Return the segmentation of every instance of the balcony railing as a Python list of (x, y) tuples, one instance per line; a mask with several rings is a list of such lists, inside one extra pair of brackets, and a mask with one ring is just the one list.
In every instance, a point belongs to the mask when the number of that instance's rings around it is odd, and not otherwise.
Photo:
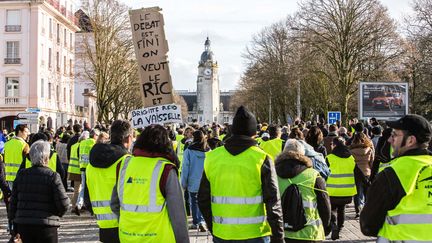
[(26, 98), (24, 97), (19, 97), (16, 96), (12, 97), (4, 97), (0, 98), (0, 106), (25, 106)]
[(5, 32), (20, 32), (21, 30), (21, 25), (5, 25)]
[(21, 64), (21, 58), (5, 58), (4, 61), (5, 64)]
[(73, 22), (76, 25), (78, 25), (78, 20), (74, 15), (72, 12), (66, 10), (66, 7), (65, 7), (61, 5), (60, 4), (58, 0), (45, 0), (47, 2), (59, 12), (66, 18)]

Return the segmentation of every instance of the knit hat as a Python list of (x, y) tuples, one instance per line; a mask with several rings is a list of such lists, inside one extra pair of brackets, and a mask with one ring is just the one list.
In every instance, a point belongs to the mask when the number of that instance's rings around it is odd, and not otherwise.
[(363, 132), (364, 128), (364, 127), (363, 123), (359, 122), (355, 124), (354, 127), (355, 131), (358, 133), (359, 133)]
[(252, 136), (256, 135), (256, 130), (257, 124), (255, 116), (247, 110), (244, 106), (240, 106), (237, 110), (235, 115), (233, 119), (232, 129), (232, 133), (235, 135), (241, 135)]

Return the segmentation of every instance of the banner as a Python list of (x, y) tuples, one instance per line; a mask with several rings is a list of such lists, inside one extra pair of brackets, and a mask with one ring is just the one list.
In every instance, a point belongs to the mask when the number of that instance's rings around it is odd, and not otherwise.
[(168, 123), (182, 123), (181, 110), (181, 106), (173, 104), (167, 104), (169, 105), (164, 105), (145, 108), (132, 111), (132, 123), (134, 128), (141, 128), (153, 124), (158, 124), (162, 125)]
[(129, 11), (132, 31), (132, 35), (139, 69), (139, 75), (141, 82), (140, 86), (144, 107), (148, 107), (173, 103), (172, 84), (167, 57), (168, 47), (164, 30), (164, 20), (159, 7), (145, 8)]
[(387, 83), (365, 82), (360, 82), (359, 93), (359, 113), (360, 119), (365, 119), (374, 117), (380, 120), (394, 120), (404, 116), (404, 115), (408, 114), (409, 101), (408, 96), (408, 83)]
[(329, 111), (327, 114), (327, 123), (330, 124), (335, 124), (338, 122), (336, 121), (341, 121), (341, 112), (339, 111)]

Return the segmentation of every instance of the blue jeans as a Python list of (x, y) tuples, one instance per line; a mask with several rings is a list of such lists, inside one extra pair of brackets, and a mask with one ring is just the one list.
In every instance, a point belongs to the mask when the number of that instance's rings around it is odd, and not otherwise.
[(190, 209), (192, 216), (193, 221), (192, 221), (194, 225), (197, 225), (203, 222), (204, 222), (204, 220), (198, 206), (197, 194), (199, 194), (196, 192), (189, 192), (189, 197)]
[(270, 243), (270, 238), (269, 236), (257, 238), (244, 240), (224, 240), (219, 238), (215, 236), (213, 236), (213, 242), (216, 243)]
[(356, 213), (360, 213), (361, 207), (362, 209), (365, 203), (365, 190), (366, 188), (363, 182), (359, 181), (357, 182), (356, 180), (356, 187), (357, 193), (354, 197), (354, 199), (355, 209)]
[(81, 190), (80, 190), (76, 204), (76, 205), (80, 210), (84, 203), (84, 192), (86, 184), (86, 176), (85, 171), (81, 171)]

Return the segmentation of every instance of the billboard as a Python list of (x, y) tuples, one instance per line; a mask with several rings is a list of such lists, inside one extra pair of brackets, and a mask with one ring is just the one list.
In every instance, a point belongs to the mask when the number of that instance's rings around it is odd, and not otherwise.
[(394, 120), (408, 114), (408, 83), (404, 83), (394, 82), (390, 83), (384, 82), (379, 83), (377, 82), (360, 82), (359, 95), (359, 119), (365, 119), (374, 117), (380, 120)]

